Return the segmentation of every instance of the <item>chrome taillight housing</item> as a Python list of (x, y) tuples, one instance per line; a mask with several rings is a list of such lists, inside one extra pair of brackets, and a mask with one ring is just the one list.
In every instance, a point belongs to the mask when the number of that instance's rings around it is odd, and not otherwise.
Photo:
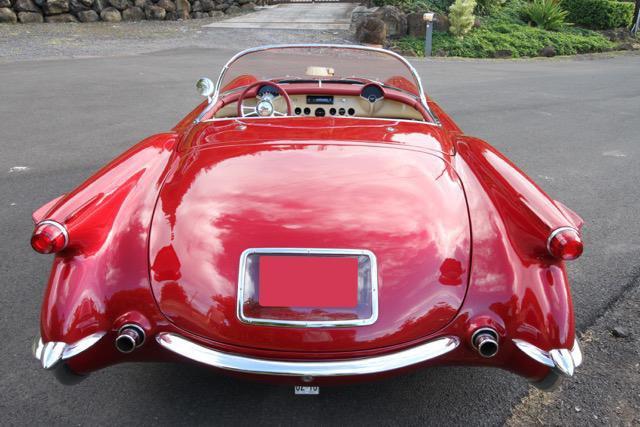
[(37, 224), (31, 238), (31, 245), (34, 250), (39, 253), (46, 254), (55, 253), (60, 251), (67, 247), (69, 239), (67, 229), (61, 224), (55, 221), (49, 220), (45, 220)]
[(572, 227), (561, 227), (552, 231), (547, 242), (547, 248), (550, 254), (557, 259), (568, 260), (574, 260), (581, 256), (583, 252), (583, 243), (580, 235), (578, 231)]

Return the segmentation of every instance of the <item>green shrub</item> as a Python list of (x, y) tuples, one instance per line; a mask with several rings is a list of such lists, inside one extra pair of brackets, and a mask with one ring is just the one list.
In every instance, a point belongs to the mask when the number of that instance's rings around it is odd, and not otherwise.
[[(490, 23), (469, 33), (462, 40), (447, 33), (435, 32), (433, 39), (433, 53), (441, 51), (450, 56), (485, 58), (492, 58), (498, 50), (511, 51), (513, 57), (534, 57), (539, 55), (540, 50), (547, 46), (554, 46), (558, 55), (572, 55), (580, 53), (601, 52), (613, 49), (614, 44), (600, 34), (592, 31), (575, 28), (566, 28), (558, 32), (547, 31), (537, 27), (508, 23)], [(395, 47), (406, 52), (412, 52), (421, 57), (424, 51), (424, 40), (408, 37), (397, 41)]]
[(423, 12), (430, 11), (444, 13), (447, 11), (453, 0), (373, 0), (373, 5), (378, 6), (391, 5), (397, 7), (406, 13), (413, 12)]
[(522, 10), (523, 17), (528, 23), (546, 30), (557, 31), (561, 29), (569, 12), (564, 11), (560, 6), (556, 0), (534, 0), (533, 2), (525, 6)]
[(450, 6), (449, 10), (450, 32), (456, 37), (461, 38), (472, 29), (475, 21), (475, 17), (473, 14), (476, 4), (476, 0), (455, 0), (454, 4)]
[(486, 21), (491, 22), (526, 24), (522, 19), (522, 8), (526, 6), (529, 2), (525, 0), (508, 0), (502, 7), (494, 11), (491, 15), (486, 18)]
[(475, 11), (477, 14), (485, 16), (492, 14), (499, 10), (501, 6), (505, 4), (507, 0), (477, 0), (477, 3)]
[(567, 20), (578, 25), (594, 29), (606, 29), (623, 27), (627, 27), (631, 25), (634, 12), (634, 4), (629, 2), (625, 2), (605, 0), (562, 0), (562, 5), (568, 13)]

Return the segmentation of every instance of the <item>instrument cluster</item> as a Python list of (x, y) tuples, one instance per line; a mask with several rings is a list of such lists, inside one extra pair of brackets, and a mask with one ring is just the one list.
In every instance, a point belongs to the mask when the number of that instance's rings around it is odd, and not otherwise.
[(314, 116), (318, 117), (333, 116), (371, 116), (375, 109), (375, 104), (379, 101), (384, 99), (384, 91), (378, 84), (368, 84), (363, 87), (359, 97), (349, 96), (344, 97), (329, 95), (318, 95), (292, 96), (292, 102), (295, 107), (293, 112), (297, 116)]
[(295, 107), (294, 114), (298, 116), (302, 115), (309, 116), (313, 115), (317, 117), (323, 117), (327, 115), (334, 116), (353, 116), (356, 114), (356, 110), (352, 107), (348, 108), (344, 108), (342, 107), (338, 108), (332, 107), (327, 109), (323, 107), (319, 107), (313, 108), (308, 106), (304, 107)]

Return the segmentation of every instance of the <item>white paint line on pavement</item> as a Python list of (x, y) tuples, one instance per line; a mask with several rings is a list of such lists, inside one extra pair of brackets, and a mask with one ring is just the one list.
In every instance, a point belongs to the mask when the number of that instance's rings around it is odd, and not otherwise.
[(602, 153), (603, 156), (612, 157), (626, 157), (626, 154), (619, 150), (614, 150), (610, 151), (607, 151)]
[(538, 177), (547, 181), (553, 181), (554, 179), (553, 177), (545, 175), (538, 175)]
[(15, 167), (11, 167), (8, 172), (11, 173), (20, 172), (24, 172), (28, 170), (29, 170), (29, 168), (25, 166), (13, 166)]

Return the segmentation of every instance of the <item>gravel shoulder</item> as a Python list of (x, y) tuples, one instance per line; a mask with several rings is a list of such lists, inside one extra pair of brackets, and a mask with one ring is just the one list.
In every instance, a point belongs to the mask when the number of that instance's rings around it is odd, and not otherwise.
[(636, 426), (640, 425), (640, 320), (637, 315), (640, 305), (640, 278), (637, 277), (631, 288), (589, 329), (580, 338), (585, 359), (584, 364), (577, 370), (576, 377), (550, 393), (544, 393), (534, 389), (514, 409), (507, 425), (512, 426), (547, 425), (613, 425)]

